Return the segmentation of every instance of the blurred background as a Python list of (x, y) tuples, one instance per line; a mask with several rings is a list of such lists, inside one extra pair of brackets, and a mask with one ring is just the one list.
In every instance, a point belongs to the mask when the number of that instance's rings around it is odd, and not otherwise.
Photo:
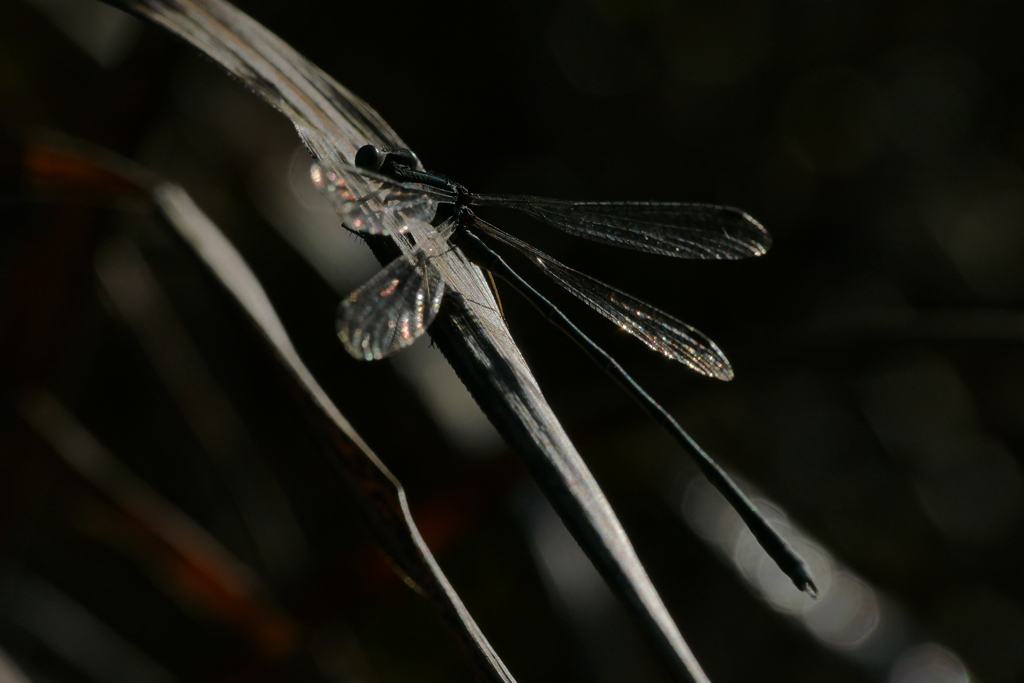
[[(1024, 266), (1024, 43), (1014, 3), (940, 0), (719, 2), (676, 0), (573, 0), (490, 3), (252, 1), (237, 4), (374, 107), (431, 168), (478, 190), (571, 198), (697, 201), (740, 206), (765, 224), (776, 242), (767, 256), (748, 262), (684, 262), (586, 244), (498, 211), (486, 217), (562, 260), (671, 312), (714, 338), (736, 366), (732, 383), (705, 379), (652, 353), (511, 259), (634, 374), (746, 487), (810, 562), (823, 596), (812, 603), (779, 576), (683, 454), (624, 394), (527, 305), (499, 286), (508, 322), (546, 395), (619, 514), (657, 588), (713, 681), (994, 682), (1024, 681), (1024, 478)], [(0, 679), (40, 681), (467, 681), (468, 669), (427, 603), (402, 583), (374, 547), (252, 333), (186, 249), (153, 220), (146, 199), (82, 163), (50, 158), (46, 145), (80, 141), (121, 155), (182, 185), (241, 250), (263, 282), (305, 361), (367, 442), (404, 484), (425, 539), (490, 640), (519, 681), (667, 681), (663, 666), (428, 340), (382, 363), (360, 363), (346, 356), (332, 331), (336, 302), (379, 268), (358, 239), (344, 231), (308, 181), (309, 159), (289, 123), (188, 45), (92, 0), (6, 0), (0, 4), (0, 390)]]

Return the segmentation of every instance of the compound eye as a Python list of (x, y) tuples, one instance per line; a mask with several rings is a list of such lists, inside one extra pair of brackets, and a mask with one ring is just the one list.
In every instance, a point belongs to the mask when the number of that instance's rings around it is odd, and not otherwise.
[(395, 164), (402, 165), (414, 170), (418, 169), (421, 166), (418, 158), (410, 149), (400, 149), (390, 152), (387, 156), (386, 162), (390, 164)]
[(355, 156), (355, 165), (359, 168), (374, 171), (378, 171), (383, 167), (385, 156), (383, 152), (377, 147), (371, 144), (360, 147)]

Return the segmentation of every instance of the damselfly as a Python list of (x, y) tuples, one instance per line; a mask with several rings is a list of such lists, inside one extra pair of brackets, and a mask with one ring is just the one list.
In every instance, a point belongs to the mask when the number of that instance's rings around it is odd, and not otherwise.
[[(441, 256), (449, 239), (463, 243), (466, 232), (478, 231), (522, 252), (548, 276), (602, 315), (653, 349), (703, 374), (725, 380), (733, 378), (733, 371), (723, 352), (702, 333), (674, 317), (630, 295), (567, 266), (476, 216), (471, 206), (493, 206), (517, 209), (571, 235), (614, 246), (669, 256), (696, 259), (734, 259), (764, 254), (770, 245), (769, 234), (757, 221), (738, 209), (702, 204), (642, 202), (577, 202), (526, 196), (474, 194), (447, 178), (420, 170), (417, 158), (408, 150), (384, 152), (369, 144), (360, 149), (349, 173), (328, 173), (315, 166), (312, 177), (334, 205), (349, 228), (360, 233), (393, 234), (382, 219), (382, 213), (399, 213), (398, 231), (412, 235), (419, 248), (393, 262), (342, 302), (338, 317), (338, 333), (347, 350), (358, 359), (380, 359), (408, 345), (424, 332), (437, 312), (444, 290), (444, 278), (432, 260)], [(450, 204), (449, 218), (434, 229), (427, 224), (434, 219), (439, 204)], [(385, 208), (372, 211), (367, 208), (370, 199), (379, 199)]]
[[(508, 282), (566, 332), (638, 401), (694, 458), (700, 468), (733, 505), (766, 550), (801, 590), (816, 591), (804, 564), (766, 522), (731, 479), (658, 402), (648, 395), (608, 353), (578, 329), (563, 313), (524, 280), (474, 234), (479, 232), (520, 251), (559, 285), (653, 349), (708, 376), (726, 380), (733, 378), (733, 371), (723, 352), (702, 333), (672, 316), (624, 292), (569, 267), (478, 217), (472, 207), (489, 206), (517, 209), (566, 233), (601, 243), (660, 255), (700, 259), (734, 259), (764, 254), (772, 243), (766, 230), (748, 214), (734, 208), (702, 204), (643, 202), (576, 202), (535, 197), (475, 194), (445, 177), (425, 171), (410, 150), (385, 151), (369, 144), (359, 149), (353, 164), (330, 172), (314, 164), (312, 179), (334, 206), (348, 228), (356, 232), (412, 239), (414, 246), (349, 295), (338, 307), (337, 331), (347, 351), (357, 359), (381, 359), (413, 343), (425, 331), (440, 309), (445, 283), (439, 263), (455, 244), (475, 263)], [(447, 217), (434, 226), (441, 205), (447, 205)]]

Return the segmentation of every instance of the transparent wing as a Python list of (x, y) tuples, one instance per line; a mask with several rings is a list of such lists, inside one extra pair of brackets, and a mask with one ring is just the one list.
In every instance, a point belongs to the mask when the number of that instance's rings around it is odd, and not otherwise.
[(739, 209), (703, 204), (648, 202), (578, 202), (543, 198), (491, 195), (476, 195), (475, 204), (515, 208), (572, 235), (614, 246), (681, 258), (704, 259), (734, 259), (763, 255), (771, 245), (770, 235), (755, 219)]
[(638, 338), (650, 348), (686, 365), (697, 372), (723, 380), (731, 380), (734, 375), (731, 365), (719, 347), (701, 332), (670, 315), (626, 293), (565, 265), (524, 242), (477, 218), (475, 224), (481, 231), (519, 250), (546, 274), (575, 296), (622, 329)]
[(444, 279), (427, 254), (421, 248), (394, 260), (339, 304), (336, 326), (338, 335), (348, 353), (359, 360), (378, 360), (410, 345), (426, 331), (438, 312), (444, 292)]
[[(348, 228), (356, 232), (383, 235), (403, 234), (409, 229), (409, 221), (416, 220), (428, 223), (433, 220), (439, 201), (450, 200), (454, 197), (442, 190), (413, 183), (402, 183), (384, 176), (353, 167), (337, 166), (332, 171), (314, 163), (311, 169), (311, 179), (332, 205)], [(387, 220), (387, 216), (395, 216), (399, 220)]]

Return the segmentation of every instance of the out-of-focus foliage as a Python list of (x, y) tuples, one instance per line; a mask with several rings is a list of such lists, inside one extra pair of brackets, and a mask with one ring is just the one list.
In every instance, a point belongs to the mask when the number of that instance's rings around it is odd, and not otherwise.
[[(616, 507), (666, 602), (713, 680), (954, 681), (1012, 681), (1024, 676), (1024, 592), (1022, 558), (1024, 368), (1019, 307), (1024, 295), (1024, 48), (1011, 2), (731, 2), (582, 0), (551, 3), (238, 3), (376, 108), (431, 167), (479, 190), (581, 198), (703, 201), (742, 206), (767, 226), (776, 242), (766, 258), (740, 263), (686, 263), (581, 244), (501, 213), (486, 216), (570, 264), (628, 290), (699, 327), (723, 347), (737, 370), (735, 381), (718, 385), (671, 365), (555, 293), (580, 325), (608, 346), (702, 443), (784, 510), (835, 589), (814, 609), (781, 593), (674, 447), (630, 402), (510, 292), (502, 298), (510, 324), (548, 396)], [(465, 680), (469, 674), (433, 616), (373, 550), (252, 340), (186, 252), (145, 217), (145, 200), (80, 175), (77, 192), (29, 185), (22, 156), (31, 127), (43, 126), (107, 147), (183, 184), (251, 260), (305, 358), (349, 418), (404, 483), (429, 545), (519, 681), (654, 679), (662, 674), (651, 654), (435, 354), (423, 343), (385, 364), (348, 360), (331, 331), (338, 294), (360, 284), (377, 266), (343, 230), (305, 181), (307, 164), (289, 125), (184, 45), (83, 0), (0, 4), (0, 124), (3, 132), (0, 333), (5, 400), (0, 465), (0, 646), (31, 677), (73, 681), (130, 677), (281, 680)], [(235, 600), (203, 589), (15, 416), (15, 388), (46, 386), (119, 464), (117, 471), (199, 526), (232, 560), (218, 567)], [(128, 235), (154, 288), (134, 319), (126, 305), (139, 291), (111, 237)]]

